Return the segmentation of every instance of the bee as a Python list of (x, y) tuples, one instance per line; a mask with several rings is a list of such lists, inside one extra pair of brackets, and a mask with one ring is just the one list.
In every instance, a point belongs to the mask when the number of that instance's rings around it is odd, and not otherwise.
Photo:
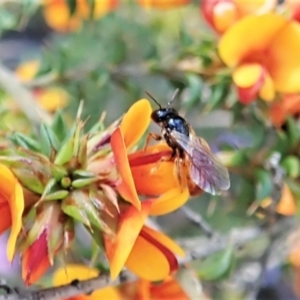
[(149, 137), (158, 140), (164, 139), (169, 147), (172, 149), (171, 159), (175, 159), (177, 172), (180, 181), (181, 172), (180, 169), (182, 165), (188, 163), (188, 180), (191, 180), (193, 184), (189, 184), (188, 186), (195, 185), (202, 190), (213, 195), (219, 194), (223, 191), (229, 189), (230, 183), (228, 171), (211, 151), (209, 146), (203, 138), (197, 136), (195, 132), (190, 125), (175, 109), (170, 106), (175, 97), (176, 91), (170, 102), (168, 102), (167, 107), (163, 108), (153, 96), (147, 92), (146, 93), (159, 107), (159, 109), (154, 110), (151, 115), (152, 120), (161, 127), (161, 134), (159, 135), (152, 133), (149, 135), (147, 144), (149, 140)]

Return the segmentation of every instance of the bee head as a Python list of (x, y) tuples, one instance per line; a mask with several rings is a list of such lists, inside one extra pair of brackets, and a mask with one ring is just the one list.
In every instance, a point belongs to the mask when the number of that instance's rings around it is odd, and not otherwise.
[(176, 110), (172, 108), (159, 108), (161, 109), (154, 110), (151, 115), (152, 120), (156, 123), (161, 123), (167, 120), (171, 117), (178, 116), (178, 114)]

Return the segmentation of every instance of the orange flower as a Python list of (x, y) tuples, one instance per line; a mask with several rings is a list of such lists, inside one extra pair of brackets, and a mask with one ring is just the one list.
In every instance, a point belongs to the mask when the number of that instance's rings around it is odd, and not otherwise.
[[(76, 30), (81, 27), (81, 23), (83, 19), (88, 19), (91, 13), (89, 4), (87, 0), (76, 0), (76, 8), (75, 12), (71, 15), (68, 5), (66, 0), (44, 0), (44, 16), (47, 24), (52, 28), (60, 32), (66, 32)], [(96, 0), (92, 16), (95, 20), (103, 16), (103, 15), (116, 8), (118, 4), (118, 0)]]
[(148, 281), (142, 280), (141, 279), (138, 283), (138, 292), (137, 299), (142, 300), (153, 299), (151, 300), (167, 299), (186, 300), (190, 299), (188, 297), (176, 280), (170, 276), (171, 277), (169, 277), (159, 284), (154, 284)]
[(206, 21), (219, 33), (223, 33), (236, 22), (247, 15), (254, 14), (260, 14), (272, 11), (275, 7), (278, 1), (274, 0), (254, 0), (250, 1), (240, 0), (202, 0), (201, 3), (201, 10)]
[(258, 96), (266, 101), (272, 101), (276, 92), (287, 93), (296, 93), (300, 91), (300, 86), (297, 79), (300, 75), (300, 24), (289, 20), (282, 16), (273, 13), (269, 13), (259, 16), (248, 16), (238, 22), (229, 29), (222, 37), (219, 44), (219, 53), (221, 58), (227, 66), (234, 68), (233, 75), (233, 80), (237, 88), (240, 101), (245, 104), (250, 103)]
[(284, 123), (288, 116), (291, 116), (296, 114), (300, 114), (300, 94), (288, 94), (283, 96), (281, 100), (273, 103), (270, 108), (270, 117), (274, 125), (279, 127)]
[(105, 247), (107, 256), (110, 262), (110, 266), (111, 278), (114, 279), (118, 276), (124, 265), (139, 277), (151, 281), (156, 281), (164, 279), (170, 274), (178, 268), (177, 259), (173, 253), (184, 256), (184, 251), (169, 238), (163, 234), (144, 225), (150, 211), (153, 200), (142, 201), (140, 211), (131, 206), (121, 213), (115, 238), (105, 236)]
[[(151, 209), (150, 213), (156, 215), (168, 213), (182, 206), (189, 199), (189, 192), (187, 187), (182, 188), (174, 171), (175, 166), (173, 161), (162, 161), (162, 158), (170, 156), (171, 150), (166, 143), (162, 143), (152, 146), (147, 147), (147, 149), (128, 154), (128, 150), (140, 139), (150, 124), (152, 111), (151, 106), (148, 100), (142, 99), (134, 104), (125, 115), (119, 128), (112, 135), (111, 140), (111, 144), (116, 164), (120, 174), (120, 181), (117, 187), (118, 192), (122, 195), (122, 197), (134, 205), (139, 208), (139, 201), (138, 194), (150, 197), (156, 197)], [(138, 128), (135, 124), (139, 124)]]
[(179, 7), (190, 3), (192, 1), (190, 0), (137, 0), (138, 4), (145, 8), (153, 8), (166, 9)]
[[(95, 269), (90, 268), (86, 266), (77, 264), (70, 264), (56, 270), (53, 276), (53, 285), (58, 286), (70, 283), (75, 280), (84, 280), (96, 277), (99, 275), (99, 271)], [(96, 299), (122, 300), (121, 296), (116, 288), (108, 287), (95, 291), (88, 295), (82, 295), (74, 296), (70, 298), (64, 298), (64, 300), (91, 300)]]
[[(281, 198), (276, 208), (276, 212), (282, 215), (289, 216), (293, 215), (295, 214), (297, 209), (296, 204), (295, 197), (292, 193), (288, 185), (284, 182), (283, 185)], [(263, 201), (261, 205), (263, 207), (268, 207), (272, 202), (272, 198), (268, 197), (263, 200)]]
[(0, 234), (6, 230), (11, 227), (11, 231), (8, 242), (7, 247), (7, 256), (10, 262), (14, 256), (17, 238), (22, 226), (22, 216), (24, 208), (24, 202), (23, 191), (21, 186), (11, 171), (4, 165), (0, 164), (0, 176), (1, 180), (0, 197)]
[(120, 293), (123, 297), (123, 299), (142, 300), (158, 300), (167, 299), (172, 300), (170, 299), (179, 300), (188, 300), (189, 298), (180, 285), (172, 276), (166, 277), (166, 279), (159, 283), (153, 283), (149, 281), (141, 279), (131, 283), (123, 284), (118, 288)]
[(295, 214), (297, 209), (296, 205), (296, 201), (295, 197), (292, 193), (289, 187), (286, 183), (283, 183), (282, 193), (281, 198), (278, 204), (276, 209), (277, 213), (287, 216), (290, 216)]

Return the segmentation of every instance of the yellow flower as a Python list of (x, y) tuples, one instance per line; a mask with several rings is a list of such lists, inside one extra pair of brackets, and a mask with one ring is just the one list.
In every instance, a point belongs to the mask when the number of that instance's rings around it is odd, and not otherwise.
[[(90, 268), (83, 265), (75, 264), (68, 264), (67, 266), (60, 268), (56, 270), (53, 276), (53, 285), (58, 286), (70, 283), (75, 280), (85, 280), (99, 276), (99, 271), (95, 269)], [(70, 298), (64, 298), (64, 300), (95, 300), (99, 299), (116, 300), (122, 300), (121, 296), (116, 288), (108, 287), (95, 291), (89, 295), (82, 295), (74, 296)]]
[(137, 0), (138, 4), (145, 8), (152, 8), (167, 9), (179, 7), (190, 3), (192, 1), (190, 0)]
[(274, 13), (269, 13), (259, 16), (248, 16), (233, 25), (222, 37), (219, 44), (219, 53), (221, 58), (227, 66), (234, 68), (233, 75), (233, 80), (237, 88), (240, 101), (245, 104), (250, 103), (258, 96), (266, 101), (272, 101), (276, 92), (285, 93), (295, 93), (300, 92), (300, 86), (298, 80), (300, 73), (300, 24)]

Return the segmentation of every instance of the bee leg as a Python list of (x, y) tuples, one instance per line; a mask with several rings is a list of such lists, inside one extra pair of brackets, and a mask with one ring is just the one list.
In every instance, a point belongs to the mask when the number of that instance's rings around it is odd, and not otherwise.
[(151, 140), (152, 139), (158, 141), (162, 140), (162, 137), (160, 135), (153, 133), (149, 133), (147, 137), (145, 145), (143, 151), (147, 151), (146, 150)]
[(176, 172), (175, 174), (177, 177), (181, 188), (181, 192), (183, 192), (185, 185), (186, 187), (185, 173), (184, 164), (184, 160), (179, 156), (178, 155), (175, 159), (175, 166), (174, 171)]
[(151, 168), (150, 172), (150, 176), (151, 175), (157, 171), (159, 167), (162, 162), (165, 162), (170, 160), (170, 157), (162, 156), (164, 157), (162, 157), (158, 160), (153, 168)]

